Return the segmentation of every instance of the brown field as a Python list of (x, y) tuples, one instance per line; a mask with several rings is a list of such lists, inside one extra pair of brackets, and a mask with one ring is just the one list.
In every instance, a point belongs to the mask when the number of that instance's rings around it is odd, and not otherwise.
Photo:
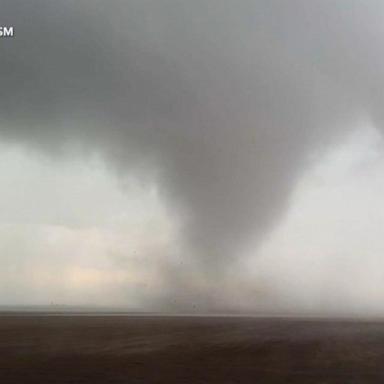
[(172, 317), (128, 316), (57, 316), (11, 315), (0, 316), (0, 383), (40, 384), (69, 383), (77, 384), (122, 383), (132, 384), (139, 383), (288, 383), (323, 384), (384, 383), (384, 323), (371, 321), (280, 319), (268, 319), (229, 317)]

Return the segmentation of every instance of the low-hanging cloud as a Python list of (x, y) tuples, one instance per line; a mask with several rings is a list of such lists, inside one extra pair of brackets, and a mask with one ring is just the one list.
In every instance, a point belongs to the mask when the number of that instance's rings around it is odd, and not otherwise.
[[(51, 154), (62, 153), (64, 157), (74, 147), (99, 152), (117, 173), (134, 173), (145, 182), (156, 183), (166, 203), (182, 220), (184, 252), (208, 280), (226, 273), (252, 234), (261, 239), (283, 212), (300, 172), (307, 167), (310, 156), (345, 134), (356, 117), (369, 117), (380, 129), (382, 110), (381, 90), (384, 79), (383, 55), (381, 50), (383, 5), (378, 1), (237, 1), (115, 0), (107, 2), (93, 1), (3, 0), (1, 6), (1, 24), (14, 26), (15, 38), (0, 41), (1, 68), (0, 75), (0, 139), (34, 147)], [(164, 265), (164, 273), (169, 279), (170, 289), (182, 285), (193, 294), (193, 284), (170, 265)], [(207, 298), (208, 307), (214, 304)]]

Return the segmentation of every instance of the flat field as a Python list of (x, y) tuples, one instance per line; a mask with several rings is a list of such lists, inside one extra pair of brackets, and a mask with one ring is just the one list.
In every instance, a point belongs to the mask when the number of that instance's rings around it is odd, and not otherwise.
[(233, 317), (153, 316), (90, 316), (68, 315), (62, 316), (22, 314), (0, 315), (0, 384), (54, 384), (151, 383), (193, 383), (210, 384), (242, 383), (271, 384), (280, 383), (325, 384), (384, 383), (384, 322), (369, 321)]

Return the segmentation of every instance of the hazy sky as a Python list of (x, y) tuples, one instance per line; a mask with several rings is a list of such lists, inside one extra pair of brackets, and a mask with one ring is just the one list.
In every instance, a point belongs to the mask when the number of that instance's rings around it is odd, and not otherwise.
[(194, 311), (240, 310), (267, 313), (384, 314), (384, 207), (382, 200), (384, 189), (383, 95), (384, 79), (384, 5), (383, 1), (271, 0), (124, 0), (2, 0), (0, 4), (0, 25), (14, 27), (15, 37), (0, 38), (0, 304), (37, 304), (116, 305), (134, 309)]

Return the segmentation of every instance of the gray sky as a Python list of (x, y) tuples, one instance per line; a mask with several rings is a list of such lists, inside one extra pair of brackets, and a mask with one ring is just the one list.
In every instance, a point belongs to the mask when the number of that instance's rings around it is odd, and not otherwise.
[(384, 4), (380, 1), (282, 1), (238, 1), (114, 0), (106, 2), (91, 0), (3, 0), (0, 5), (0, 24), (14, 27), (15, 37), (0, 39), (0, 304), (45, 304), (116, 305), (138, 309), (196, 311), (237, 310), (283, 313), (366, 314), (383, 313), (384, 286), (382, 252), (384, 245), (380, 231), (384, 223), (381, 199), (384, 185), (382, 130), (384, 55), (380, 45), (384, 35)]

